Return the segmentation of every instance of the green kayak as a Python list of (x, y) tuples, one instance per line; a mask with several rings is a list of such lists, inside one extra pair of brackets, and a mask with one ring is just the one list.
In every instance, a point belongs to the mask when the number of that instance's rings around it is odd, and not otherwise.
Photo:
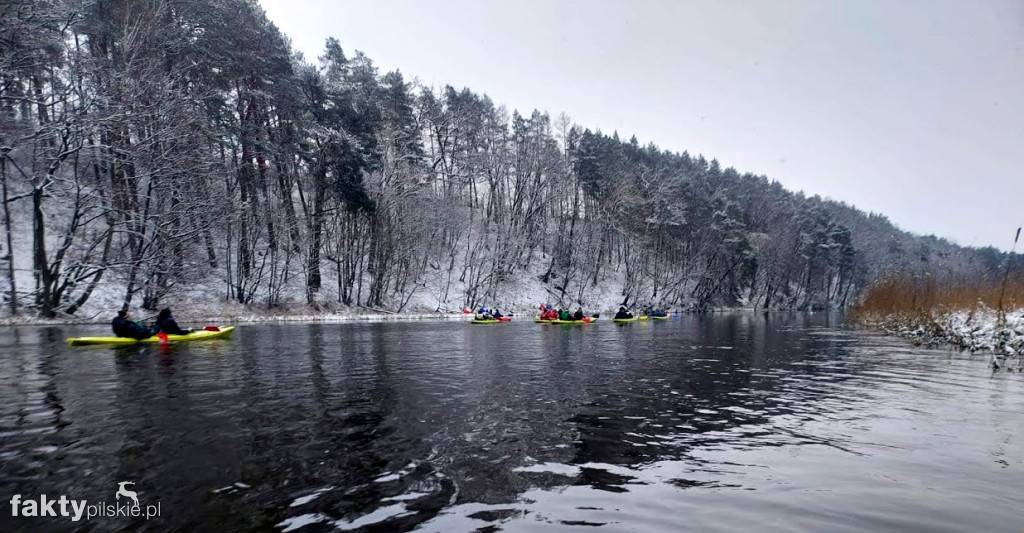
[[(72, 346), (93, 345), (128, 345), (146, 343), (159, 343), (163, 342), (161, 338), (155, 336), (140, 340), (132, 338), (111, 336), (98, 336), (96, 337), (79, 337), (67, 339), (67, 343)], [(194, 331), (185, 335), (167, 335), (167, 342), (187, 342), (229, 338), (236, 326), (219, 327), (216, 331), (204, 330)]]

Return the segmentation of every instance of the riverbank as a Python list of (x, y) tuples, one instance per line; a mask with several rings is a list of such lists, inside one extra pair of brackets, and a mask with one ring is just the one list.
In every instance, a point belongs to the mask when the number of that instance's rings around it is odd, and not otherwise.
[[(385, 310), (365, 308), (319, 309), (306, 306), (269, 309), (230, 303), (215, 304), (203, 303), (184, 308), (179, 306), (173, 310), (177, 320), (184, 324), (235, 324), (258, 323), (323, 322), (376, 322), (430, 320), (450, 320), (465, 319), (466, 315), (461, 312), (416, 310), (402, 313)], [(89, 316), (60, 315), (53, 318), (46, 318), (30, 315), (0, 316), (0, 325), (7, 326), (69, 325), (74, 324), (108, 324), (111, 318), (106, 313)], [(135, 318), (149, 319), (149, 316), (141, 316), (135, 311)]]
[(944, 344), (969, 352), (989, 353), (995, 356), (1024, 356), (1024, 308), (1008, 311), (1001, 319), (999, 311), (982, 305), (970, 310), (935, 311), (930, 313), (882, 313), (860, 312), (855, 314), (851, 321), (859, 325), (875, 329), (911, 340), (916, 345), (934, 346)]
[(1000, 281), (963, 282), (937, 280), (929, 276), (893, 276), (878, 281), (868, 288), (859, 304), (847, 314), (849, 322), (909, 339), (916, 344), (933, 346), (944, 344), (966, 351), (992, 354), (994, 364), (1001, 365), (1000, 358), (1016, 356), (1024, 363), (1024, 315), (1024, 279), (1010, 278)]
[[(382, 322), (436, 320), (469, 320), (471, 315), (458, 311), (446, 310), (436, 311), (420, 308), (398, 311), (360, 307), (356, 308), (315, 308), (311, 306), (283, 306), (271, 309), (263, 307), (221, 302), (217, 303), (203, 302), (184, 307), (173, 307), (175, 319), (184, 324), (195, 325), (204, 324), (293, 323), (311, 323)], [(86, 316), (75, 316), (63, 314), (53, 318), (44, 318), (34, 315), (0, 316), (0, 326), (88, 325), (93, 324), (108, 324), (113, 313), (100, 313)], [(531, 320), (539, 313), (532, 307), (501, 307), (502, 311), (510, 314), (520, 320)], [(750, 307), (715, 307), (710, 313), (754, 312)], [(587, 310), (588, 315), (595, 313), (609, 317), (615, 314), (615, 309)], [(150, 319), (148, 315), (136, 310), (132, 312), (136, 319)]]
[[(222, 286), (208, 280), (195, 282), (174, 289), (162, 298), (158, 308), (169, 306), (179, 322), (194, 324), (327, 322), (445, 320), (466, 318), (462, 308), (464, 287), (454, 283), (449, 292), (433, 287), (421, 289), (402, 305), (364, 306), (349, 306), (325, 297), (312, 304), (307, 303), (301, 286), (292, 285), (280, 296), (278, 305), (271, 307), (258, 303), (241, 304), (225, 298)], [(58, 312), (58, 317), (41, 318), (30, 308), (22, 308), (22, 312), (12, 316), (0, 305), (0, 325), (37, 325), (108, 324), (123, 303), (125, 281), (112, 277), (95, 290), (89, 300), (74, 315)], [(534, 274), (515, 280), (509, 280), (491, 297), (479, 303), (489, 308), (498, 308), (503, 313), (532, 318), (540, 313), (536, 308), (541, 301), (554, 305), (558, 297), (550, 293), (549, 288), (538, 280), (539, 274)], [(587, 314), (614, 314), (623, 299), (621, 281), (612, 281), (592, 290), (585, 301), (565, 301), (562, 305), (575, 309), (581, 305)], [(130, 309), (135, 319), (140, 320), (155, 316), (156, 312), (138, 308), (138, 298)]]

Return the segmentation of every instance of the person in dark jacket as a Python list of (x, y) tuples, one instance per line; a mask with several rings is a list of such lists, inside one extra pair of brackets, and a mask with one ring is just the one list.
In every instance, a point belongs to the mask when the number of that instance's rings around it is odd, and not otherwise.
[(631, 313), (628, 313), (624, 307), (620, 307), (619, 311), (616, 314), (614, 318), (619, 320), (624, 319), (629, 319), (634, 317)]
[(131, 314), (126, 310), (120, 310), (111, 323), (114, 334), (119, 337), (135, 338), (141, 340), (152, 336), (157, 332), (152, 329), (139, 322), (130, 320)]
[(574, 314), (572, 318), (576, 321), (581, 321), (583, 320), (585, 316), (583, 311), (581, 307), (578, 307), (577, 311)]
[(163, 308), (160, 312), (157, 317), (154, 327), (155, 330), (168, 334), (179, 335), (185, 335), (191, 332), (192, 330), (180, 328), (173, 316), (172, 316), (170, 308)]

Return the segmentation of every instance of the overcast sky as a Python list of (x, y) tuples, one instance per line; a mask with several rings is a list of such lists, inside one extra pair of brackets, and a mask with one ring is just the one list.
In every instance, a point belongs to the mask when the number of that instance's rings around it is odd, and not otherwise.
[(302, 0), (260, 0), (270, 17), (311, 61), (320, 54), (326, 37), (336, 36), (345, 51), (362, 50), (384, 71), (397, 69), (427, 85), (468, 87), (519, 111), (565, 112), (579, 125), (655, 143), (663, 148), (716, 158), (724, 165), (776, 179), (788, 188), (838, 199), (888, 216), (905, 230), (941, 235), (967, 245), (1009, 247), (1016, 227), (1024, 223), (1024, 0), (882, 1), (667, 1)]

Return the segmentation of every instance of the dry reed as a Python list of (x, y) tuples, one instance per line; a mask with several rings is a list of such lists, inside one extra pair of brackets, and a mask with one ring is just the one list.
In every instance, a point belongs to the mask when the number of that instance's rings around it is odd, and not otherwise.
[[(1003, 280), (983, 282), (938, 281), (928, 276), (906, 276), (892, 275), (883, 278), (869, 287), (863, 296), (860, 303), (851, 310), (852, 317), (885, 316), (899, 315), (926, 318), (936, 314), (957, 311), (973, 311), (983, 306), (992, 309), (999, 309)], [(1003, 309), (1010, 310), (1024, 307), (1024, 276), (1010, 277), (1006, 282), (1002, 302)]]

